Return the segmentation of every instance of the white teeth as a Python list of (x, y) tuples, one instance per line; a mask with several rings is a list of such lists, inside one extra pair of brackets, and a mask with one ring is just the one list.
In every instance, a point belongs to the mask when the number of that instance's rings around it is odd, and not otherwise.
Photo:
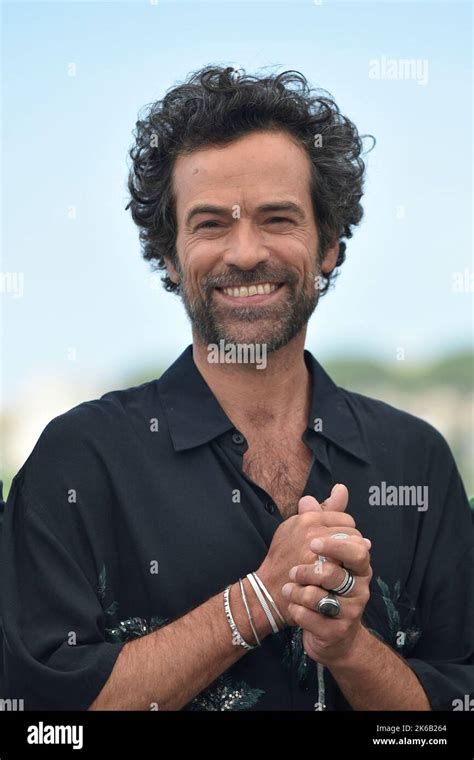
[(234, 297), (247, 297), (259, 294), (269, 294), (275, 291), (278, 286), (274, 284), (264, 283), (265, 284), (252, 285), (248, 287), (244, 286), (223, 288), (223, 292), (228, 295)]

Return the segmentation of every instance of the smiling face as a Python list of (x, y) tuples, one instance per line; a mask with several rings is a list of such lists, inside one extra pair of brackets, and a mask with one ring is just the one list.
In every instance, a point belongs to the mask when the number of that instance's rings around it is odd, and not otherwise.
[(327, 252), (320, 270), (317, 233), (310, 192), (310, 161), (305, 151), (285, 132), (263, 131), (250, 134), (228, 145), (208, 147), (178, 157), (173, 172), (173, 187), (176, 199), (178, 265), (175, 269), (167, 259), (167, 267), (171, 280), (180, 282), (180, 291), (195, 333), (204, 344), (225, 342), (265, 344), (269, 353), (285, 345), (303, 329), (316, 306), (319, 294), (315, 281), (321, 271), (331, 272), (337, 258), (338, 242)]

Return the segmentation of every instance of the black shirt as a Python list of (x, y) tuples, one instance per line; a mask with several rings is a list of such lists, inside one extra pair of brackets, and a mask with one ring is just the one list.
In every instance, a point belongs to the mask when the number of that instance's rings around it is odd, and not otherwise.
[[(103, 687), (125, 642), (169, 623), (260, 566), (283, 517), (269, 495), (242, 472), (242, 460), (248, 444), (224, 412), (194, 364), (190, 345), (160, 379), (85, 402), (49, 422), (12, 485), (5, 511), (1, 552), (1, 613), (4, 630), (4, 697), (24, 699), (25, 709), (86, 710)], [(404, 658), (420, 680), (434, 709), (450, 710), (467, 695), (474, 695), (474, 593), (472, 516), (465, 491), (447, 442), (430, 424), (385, 403), (337, 387), (308, 351), (304, 356), (312, 377), (312, 405), (304, 440), (314, 457), (304, 492), (323, 502), (336, 482), (345, 483), (350, 494), (348, 509), (361, 533), (372, 540), (371, 596), (364, 613), (364, 624)], [(187, 710), (351, 710), (328, 669), (315, 664), (303, 651), (300, 627), (291, 627), (268, 637), (183, 708)], [(421, 497), (395, 505), (387, 494), (410, 485)]]

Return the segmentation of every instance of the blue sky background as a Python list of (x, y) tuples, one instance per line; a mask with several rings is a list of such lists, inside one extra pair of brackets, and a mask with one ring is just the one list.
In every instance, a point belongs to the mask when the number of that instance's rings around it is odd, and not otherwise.
[[(127, 152), (139, 108), (159, 98), (190, 71), (209, 63), (232, 63), (253, 72), (268, 65), (301, 70), (315, 86), (327, 88), (362, 132), (375, 134), (378, 145), (369, 156), (364, 221), (348, 245), (348, 255), (334, 290), (324, 297), (312, 319), (306, 345), (321, 359), (340, 353), (363, 354), (395, 362), (397, 347), (404, 347), (408, 363), (440, 355), (472, 343), (472, 293), (452, 292), (453, 272), (472, 269), (471, 6), (469, 2), (263, 2), (137, 2), (3, 2), (3, 71), (2, 272), (24, 272), (24, 297), (2, 293), (3, 389), (7, 404), (25, 377), (47, 371), (75, 381), (90, 377), (110, 389), (139, 367), (166, 367), (190, 341), (190, 330), (179, 300), (150, 278), (148, 265), (141, 260), (137, 232), (126, 207)], [(382, 57), (427, 59), (429, 76), (426, 87), (414, 81), (370, 80), (369, 60)], [(76, 77), (67, 76), (70, 63), (77, 65)], [(76, 219), (67, 218), (70, 206), (76, 208)], [(69, 348), (76, 349), (76, 361), (68, 359)]]

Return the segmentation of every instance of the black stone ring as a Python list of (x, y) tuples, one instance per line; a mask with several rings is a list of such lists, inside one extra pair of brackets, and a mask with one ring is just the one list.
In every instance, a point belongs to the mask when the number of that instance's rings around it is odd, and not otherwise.
[(341, 610), (340, 604), (335, 595), (331, 592), (330, 592), (321, 599), (318, 603), (316, 607), (316, 611), (325, 616), (330, 617), (335, 617), (339, 615)]

